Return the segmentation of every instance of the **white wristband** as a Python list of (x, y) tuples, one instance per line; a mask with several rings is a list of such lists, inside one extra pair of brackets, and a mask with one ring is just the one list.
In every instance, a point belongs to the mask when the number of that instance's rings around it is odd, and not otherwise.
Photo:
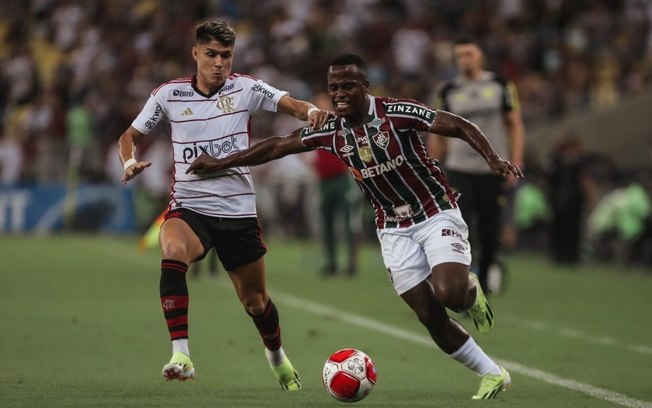
[(313, 106), (314, 107), (309, 108), (307, 112), (308, 120), (310, 117), (312, 112), (321, 110), (317, 108)]
[(131, 158), (129, 159), (123, 163), (123, 166), (125, 171), (131, 166), (134, 164), (139, 163), (133, 158)]

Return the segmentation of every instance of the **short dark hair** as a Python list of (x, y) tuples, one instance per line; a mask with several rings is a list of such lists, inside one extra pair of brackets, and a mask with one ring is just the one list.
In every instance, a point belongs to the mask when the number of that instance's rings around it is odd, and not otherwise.
[(453, 44), (454, 46), (461, 45), (475, 45), (479, 47), (480, 45), (478, 41), (476, 39), (469, 35), (461, 35), (455, 39)]
[(206, 44), (214, 40), (225, 46), (234, 46), (235, 44), (236, 34), (233, 28), (226, 22), (219, 20), (210, 20), (196, 26), (196, 43)]
[(359, 55), (353, 54), (345, 53), (337, 56), (332, 60), (330, 66), (354, 65), (360, 70), (366, 73), (366, 69), (367, 69), (365, 61)]

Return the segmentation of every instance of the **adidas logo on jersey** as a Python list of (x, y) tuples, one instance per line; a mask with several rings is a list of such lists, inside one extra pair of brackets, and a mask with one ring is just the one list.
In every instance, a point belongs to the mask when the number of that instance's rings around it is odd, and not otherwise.
[(186, 108), (181, 114), (183, 116), (190, 116), (194, 114), (193, 112), (190, 108)]

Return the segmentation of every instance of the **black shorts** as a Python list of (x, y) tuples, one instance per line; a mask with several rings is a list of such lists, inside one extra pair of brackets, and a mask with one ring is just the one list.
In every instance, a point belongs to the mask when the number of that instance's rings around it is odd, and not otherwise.
[(179, 218), (187, 223), (199, 238), (204, 248), (204, 253), (194, 261), (203, 259), (213, 246), (225, 270), (230, 271), (255, 261), (261, 257), (267, 252), (267, 248), (262, 239), (262, 231), (255, 217), (243, 218), (227, 218), (206, 216), (187, 209), (174, 209), (166, 212), (165, 219), (174, 218)]

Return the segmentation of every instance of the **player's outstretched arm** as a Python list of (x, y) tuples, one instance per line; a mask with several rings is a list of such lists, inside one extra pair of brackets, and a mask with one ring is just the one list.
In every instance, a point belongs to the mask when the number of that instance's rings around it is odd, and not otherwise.
[(281, 137), (272, 137), (264, 140), (254, 145), (248, 149), (236, 152), (224, 158), (219, 159), (204, 153), (194, 160), (186, 171), (187, 174), (193, 174), (200, 175), (233, 167), (242, 166), (254, 166), (266, 163), (270, 161), (278, 159), (291, 154), (295, 154), (311, 150), (303, 145), (300, 136), (301, 128), (288, 135)]
[(310, 126), (316, 129), (323, 127), (329, 118), (334, 116), (334, 113), (326, 110), (321, 110), (312, 104), (308, 102), (295, 99), (285, 94), (279, 101), (278, 106), (278, 112), (288, 114), (293, 116), (300, 120), (308, 121)]
[(508, 160), (504, 160), (497, 154), (484, 134), (475, 124), (457, 115), (446, 111), (438, 110), (437, 116), (429, 131), (444, 136), (458, 138), (464, 140), (480, 154), (482, 155), (489, 165), (493, 174), (507, 176), (511, 174), (517, 177), (523, 177), (523, 173), (521, 169)]
[(119, 140), (119, 157), (124, 167), (125, 172), (121, 180), (122, 183), (125, 184), (143, 171), (147, 167), (151, 166), (151, 162), (145, 161), (137, 161), (134, 156), (136, 151), (135, 142), (138, 137), (142, 136), (142, 133), (130, 126), (121, 136)]

